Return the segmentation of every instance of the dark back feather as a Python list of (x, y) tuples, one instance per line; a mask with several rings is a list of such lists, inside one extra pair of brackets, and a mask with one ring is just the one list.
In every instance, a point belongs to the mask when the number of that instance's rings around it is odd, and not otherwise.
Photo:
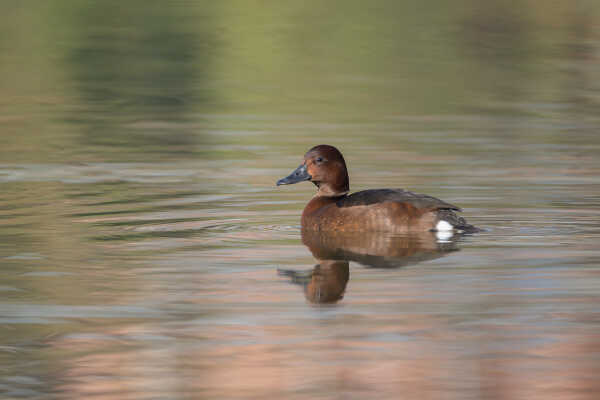
[(418, 209), (439, 210), (445, 209), (450, 210), (460, 211), (462, 210), (458, 207), (431, 196), (415, 193), (401, 189), (372, 189), (354, 193), (339, 199), (336, 203), (338, 207), (348, 207), (368, 205), (378, 203), (391, 202), (408, 203)]

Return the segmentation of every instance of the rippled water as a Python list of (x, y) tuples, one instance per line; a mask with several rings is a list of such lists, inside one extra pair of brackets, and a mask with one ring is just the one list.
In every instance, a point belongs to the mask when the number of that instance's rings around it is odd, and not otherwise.
[[(598, 6), (557, 2), (555, 11), (535, 2), (519, 2), (516, 9), (497, 2), (413, 8), (392, 3), (366, 9), (363, 3), (328, 5), (221, 3), (204, 6), (183, 2), (168, 8), (134, 1), (120, 7), (83, 1), (60, 7), (32, 8), (15, 2), (0, 19), (9, 41), (0, 41), (0, 186), (0, 393), (7, 398), (47, 399), (245, 398), (288, 399), (352, 398), (543, 399), (596, 399), (600, 366), (600, 119)], [(305, 150), (321, 142), (339, 146), (349, 166), (352, 189), (400, 187), (432, 195), (461, 206), (468, 221), (484, 229), (480, 234), (440, 240), (431, 235), (310, 235), (300, 231), (299, 215), (315, 188), (307, 183), (277, 188), (274, 183), (298, 165)]]

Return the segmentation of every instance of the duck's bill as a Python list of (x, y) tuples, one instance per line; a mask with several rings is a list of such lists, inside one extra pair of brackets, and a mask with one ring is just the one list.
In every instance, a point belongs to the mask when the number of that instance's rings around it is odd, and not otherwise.
[(306, 167), (303, 163), (288, 176), (277, 181), (277, 186), (282, 185), (293, 184), (304, 181), (310, 180), (311, 178), (307, 171)]

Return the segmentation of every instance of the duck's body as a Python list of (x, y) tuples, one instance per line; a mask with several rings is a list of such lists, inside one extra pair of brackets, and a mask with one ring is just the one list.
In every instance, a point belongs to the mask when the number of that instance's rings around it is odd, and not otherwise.
[(460, 208), (431, 196), (418, 194), (401, 189), (378, 189), (361, 191), (348, 195), (349, 183), (346, 165), (342, 155), (334, 146), (320, 145), (309, 150), (304, 157), (304, 162), (291, 175), (278, 181), (278, 185), (295, 183), (306, 180), (312, 181), (318, 188), (317, 194), (307, 204), (302, 214), (302, 228), (320, 231), (382, 231), (394, 233), (405, 233), (423, 231), (452, 231), (473, 232), (478, 230), (456, 214)]
[[(464, 230), (469, 227), (463, 219), (453, 212), (461, 210), (457, 207), (433, 197), (414, 193), (400, 189), (374, 189), (362, 191), (339, 197), (314, 196), (304, 208), (301, 222), (303, 228), (322, 231), (330, 230), (343, 231), (382, 231), (394, 233), (404, 233), (420, 231), (459, 229)], [(443, 223), (438, 227), (439, 221), (446, 221), (452, 228)]]

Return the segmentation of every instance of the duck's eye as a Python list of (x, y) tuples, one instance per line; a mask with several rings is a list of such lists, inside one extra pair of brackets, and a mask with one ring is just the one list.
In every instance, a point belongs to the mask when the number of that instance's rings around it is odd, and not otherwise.
[(323, 162), (323, 158), (322, 157), (318, 157), (315, 161), (317, 162), (315, 163), (319, 163)]

